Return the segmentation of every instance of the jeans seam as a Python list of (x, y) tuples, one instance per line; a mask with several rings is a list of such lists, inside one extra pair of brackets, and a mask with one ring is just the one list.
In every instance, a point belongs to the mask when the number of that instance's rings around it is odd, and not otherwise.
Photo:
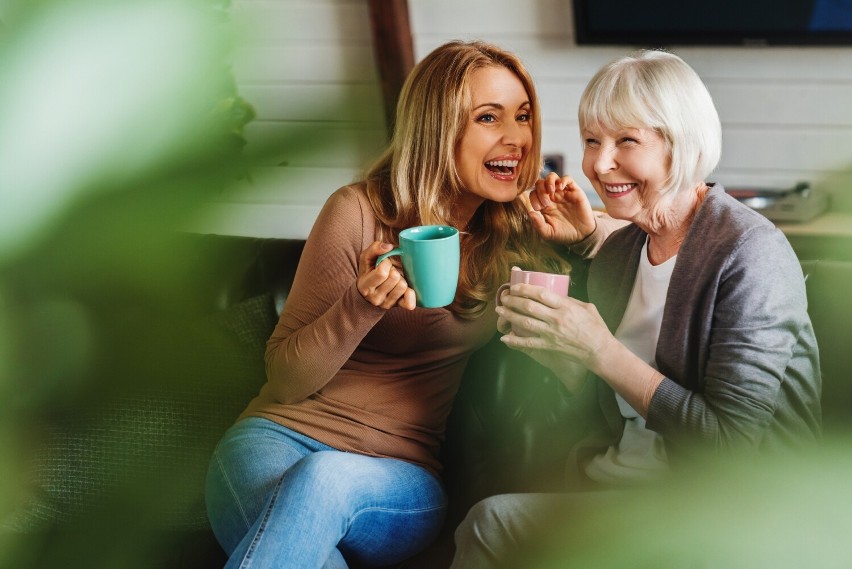
[(386, 512), (403, 514), (418, 513), (431, 512), (439, 510), (446, 509), (447, 505), (443, 504), (438, 506), (423, 508), (397, 509), (399, 508), (388, 508), (373, 506), (359, 509), (350, 519), (349, 524), (350, 526), (362, 514), (370, 512)]
[(220, 453), (219, 455), (218, 450), (215, 454), (215, 458), (225, 483), (229, 491), (246, 526), (246, 529), (250, 529), (251, 526), (244, 508), (225, 468), (221, 460)]
[(240, 565), (240, 569), (250, 567), (252, 556), (265, 530), (281, 487), (283, 477), (278, 483), (271, 495), (269, 504), (259, 525), (258, 529), (253, 538)]

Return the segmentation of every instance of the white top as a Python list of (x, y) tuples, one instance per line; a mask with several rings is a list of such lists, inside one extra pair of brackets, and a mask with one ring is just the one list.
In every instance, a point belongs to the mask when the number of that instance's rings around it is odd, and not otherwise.
[[(652, 265), (648, 259), (648, 242), (647, 237), (641, 253), (638, 273), (623, 318), (615, 334), (616, 338), (641, 359), (656, 368), (655, 355), (669, 283), (676, 260), (676, 256), (657, 266)], [(601, 455), (594, 457), (586, 467), (586, 473), (591, 479), (605, 483), (634, 482), (652, 479), (660, 472), (669, 468), (662, 437), (658, 434), (645, 428), (645, 420), (617, 393), (616, 398), (622, 416), (626, 419), (624, 431), (620, 442)]]

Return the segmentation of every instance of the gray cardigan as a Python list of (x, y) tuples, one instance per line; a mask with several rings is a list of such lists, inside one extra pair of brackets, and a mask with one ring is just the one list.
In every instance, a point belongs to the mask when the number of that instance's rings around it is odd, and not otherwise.
[[(667, 295), (656, 353), (657, 366), (665, 378), (651, 400), (646, 426), (662, 435), (673, 463), (690, 448), (782, 450), (801, 446), (819, 439), (821, 419), (820, 402), (821, 381), (816, 340), (807, 311), (805, 285), (801, 267), (785, 236), (767, 219), (733, 199), (717, 184), (708, 192), (679, 251)], [(610, 235), (589, 266), (589, 296), (614, 334), (630, 298), (646, 233), (632, 223)], [(598, 417), (592, 434), (580, 445), (590, 454), (618, 441), (624, 426), (611, 389), (599, 377), (583, 392), (594, 390)]]

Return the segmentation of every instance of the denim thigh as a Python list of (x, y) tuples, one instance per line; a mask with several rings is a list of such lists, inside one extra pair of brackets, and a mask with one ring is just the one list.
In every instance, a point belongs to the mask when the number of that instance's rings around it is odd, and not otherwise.
[(223, 549), (230, 555), (262, 513), (271, 493), (278, 484), (283, 474), (304, 457), (319, 450), (332, 450), (328, 446), (264, 418), (250, 417), (237, 422), (228, 429), (216, 447), (207, 474), (205, 494), (208, 516), (213, 531)]
[(207, 478), (207, 503), (211, 525), (217, 538), (230, 556), (242, 559), (241, 566), (262, 566), (284, 562), (293, 567), (319, 566), (338, 549), (347, 559), (370, 565), (381, 565), (400, 561), (426, 547), (439, 532), (446, 510), (446, 496), (438, 478), (421, 466), (399, 460), (342, 452), (265, 419), (248, 418), (230, 428), (215, 450)]

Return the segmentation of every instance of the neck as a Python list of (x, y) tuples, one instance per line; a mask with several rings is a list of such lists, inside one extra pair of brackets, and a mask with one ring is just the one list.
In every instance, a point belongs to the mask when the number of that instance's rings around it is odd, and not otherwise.
[(692, 191), (684, 193), (683, 200), (676, 198), (662, 214), (654, 227), (644, 228), (649, 235), (648, 252), (649, 262), (653, 265), (659, 265), (676, 255), (685, 239), (694, 218), (709, 189), (706, 184), (702, 183)]
[(685, 239), (686, 231), (682, 232), (653, 235), (649, 233), (648, 247), (647, 251), (649, 263), (655, 266), (661, 264), (675, 256), (678, 252), (681, 245)]
[(453, 207), (451, 224), (458, 229), (463, 232), (467, 230), (470, 221), (479, 207), (485, 202), (481, 199), (476, 202), (459, 200)]

